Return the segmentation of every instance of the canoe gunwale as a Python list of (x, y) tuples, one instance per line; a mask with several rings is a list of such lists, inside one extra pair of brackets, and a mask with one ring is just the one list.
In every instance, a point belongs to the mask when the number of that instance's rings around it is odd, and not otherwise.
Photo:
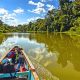
[(21, 50), (23, 54), (24, 55), (26, 60), (29, 65), (29, 69), (30, 69), (35, 79), (35, 80), (39, 80), (39, 78), (37, 74), (36, 70), (33, 65), (32, 63), (24, 51), (25, 50)]

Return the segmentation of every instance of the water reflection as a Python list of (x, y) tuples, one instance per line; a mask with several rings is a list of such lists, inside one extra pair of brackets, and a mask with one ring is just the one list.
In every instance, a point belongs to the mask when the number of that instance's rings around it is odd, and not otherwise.
[(74, 63), (73, 58), (75, 60), (76, 57), (77, 63), (80, 59), (78, 58), (80, 55), (79, 51), (80, 53), (80, 46), (79, 48), (80, 44), (80, 37), (77, 37), (77, 39), (75, 35), (75, 40), (73, 37), (72, 39), (72, 36), (64, 34), (48, 34), (50, 35), (42, 34), (38, 34), (34, 36), (36, 38), (37, 42), (42, 43), (42, 41), (45, 45), (46, 48), (46, 45), (48, 49), (48, 53), (49, 51), (54, 52), (55, 51), (56, 53), (56, 50), (59, 54), (58, 63), (61, 63), (64, 68), (67, 64), (67, 60), (69, 60)]
[[(34, 39), (35, 37), (38, 43), (42, 43), (42, 41), (45, 45), (45, 47), (47, 47), (49, 53), (51, 51), (52, 53), (56, 52), (58, 55), (58, 60), (54, 62), (53, 58), (54, 54), (52, 57), (51, 59), (51, 57), (49, 58), (44, 57), (43, 61), (41, 61), (41, 64), (44, 65), (44, 63), (49, 64), (46, 68), (53, 74), (58, 75), (56, 76), (60, 77), (61, 80), (71, 80), (71, 78), (73, 79), (74, 80), (78, 80), (80, 79), (79, 75), (80, 77), (80, 73), (77, 72), (80, 72), (80, 37), (78, 36), (72, 36), (65, 34), (53, 34), (53, 33), (48, 35), (46, 34), (36, 34), (34, 37)], [(69, 63), (68, 65), (68, 61), (71, 63), (74, 68), (73, 69)], [(74, 73), (74, 77), (72, 77), (72, 73), (72, 72)], [(66, 67), (67, 72), (64, 70)], [(71, 76), (66, 75), (69, 74), (71, 75)], [(69, 65), (69, 67), (66, 66)], [(71, 71), (69, 69), (70, 67)], [(66, 78), (69, 77), (70, 77), (70, 78)]]
[[(21, 34), (16, 33), (12, 34), (1, 34), (0, 37), (1, 42), (0, 49), (2, 52), (1, 46), (4, 47), (4, 46), (7, 47), (15, 45), (20, 45), (23, 49), (24, 47), (24, 49), (29, 56), (31, 56), (32, 61), (37, 61), (34, 63), (38, 63), (38, 64), (43, 66), (44, 68), (48, 70), (47, 72), (51, 75), (54, 76), (54, 74), (57, 78), (58, 77), (56, 80), (59, 78), (60, 80), (80, 80), (80, 61), (79, 63), (80, 59), (80, 37), (78, 36), (71, 36), (66, 34), (52, 33), (48, 34), (44, 33), (28, 34), (30, 33), (23, 34), (25, 33)], [(43, 70), (40, 69), (41, 71), (39, 71), (38, 72), (41, 77), (43, 76), (43, 72), (41, 72)], [(50, 80), (53, 80), (53, 78), (50, 79), (48, 75), (48, 77), (44, 75), (44, 76)], [(45, 71), (46, 74), (46, 70)]]

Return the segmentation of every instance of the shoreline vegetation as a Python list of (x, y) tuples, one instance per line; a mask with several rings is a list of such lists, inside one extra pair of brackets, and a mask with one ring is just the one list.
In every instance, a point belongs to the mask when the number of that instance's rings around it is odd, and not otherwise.
[(46, 14), (44, 19), (37, 19), (37, 20), (33, 22), (29, 22), (28, 24), (19, 25), (14, 27), (15, 26), (10, 26), (6, 24), (0, 20), (0, 33), (9, 33), (13, 32), (14, 34), (14, 32), (19, 33), (36, 32), (58, 32), (63, 33), (76, 34), (80, 34), (80, 1), (78, 0), (72, 1), (74, 0), (59, 0), (60, 5), (59, 9), (54, 9), (50, 11), (46, 12), (48, 13)]

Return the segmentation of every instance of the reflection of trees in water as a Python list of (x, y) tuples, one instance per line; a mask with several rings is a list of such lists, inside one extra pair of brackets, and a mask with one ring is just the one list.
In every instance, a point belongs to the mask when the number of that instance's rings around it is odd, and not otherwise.
[(8, 37), (13, 37), (13, 35), (11, 34), (7, 34), (1, 33), (0, 36), (0, 45), (3, 41), (7, 40)]
[(59, 63), (61, 63), (63, 67), (66, 67), (68, 59), (71, 63), (73, 63), (74, 66), (76, 70), (80, 71), (80, 61), (79, 63), (80, 59), (80, 37), (72, 36), (65, 34), (61, 34), (57, 33), (57, 34), (52, 33), (47, 35), (47, 34), (42, 33), (42, 34), (37, 33), (34, 37), (35, 39), (36, 37), (37, 42), (42, 43), (46, 43), (44, 44), (48, 46), (48, 50), (53, 52), (56, 51), (60, 53), (59, 55), (58, 62)]
[(8, 36), (4, 34), (0, 34), (0, 45), (4, 40), (4, 38), (5, 40)]
[[(6, 40), (7, 36), (7, 35), (1, 33), (0, 36), (0, 44), (1, 46), (2, 42)], [(2, 51), (0, 53), (0, 59), (2, 55)], [(4, 50), (5, 49), (0, 48), (0, 50)]]

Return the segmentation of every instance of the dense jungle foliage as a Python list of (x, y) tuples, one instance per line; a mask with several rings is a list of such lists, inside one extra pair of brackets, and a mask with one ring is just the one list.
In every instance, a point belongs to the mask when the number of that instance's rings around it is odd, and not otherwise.
[(33, 22), (29, 22), (29, 24), (19, 25), (15, 27), (7, 25), (8, 24), (4, 24), (0, 19), (0, 31), (1, 33), (12, 32), (23, 32), (34, 31), (38, 32), (36, 31), (41, 31), (56, 32), (63, 32), (67, 31), (74, 32), (78, 32), (79, 34), (80, 30), (80, 1), (78, 0), (72, 1), (74, 0), (59, 0), (60, 5), (59, 9), (54, 9), (50, 11), (46, 12), (48, 13), (46, 14), (44, 19), (37, 19), (37, 20)]

